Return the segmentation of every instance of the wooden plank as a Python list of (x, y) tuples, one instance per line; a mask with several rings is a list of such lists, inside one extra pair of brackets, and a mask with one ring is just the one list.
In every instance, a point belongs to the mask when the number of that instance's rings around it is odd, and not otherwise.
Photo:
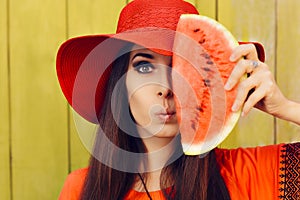
[[(239, 41), (259, 41), (264, 44), (267, 56), (266, 62), (270, 66), (272, 71), (274, 72), (275, 48), (275, 33), (276, 29), (275, 25), (276, 21), (275, 14), (275, 0), (256, 1), (250, 0), (246, 0), (242, 1), (238, 0), (223, 0), (218, 2), (218, 18), (220, 22), (226, 26)], [(273, 117), (253, 109), (249, 115), (241, 119), (235, 129), (221, 146), (223, 147), (252, 146), (272, 144), (274, 141), (274, 121)]]
[(218, 0), (197, 0), (196, 3), (196, 5), (200, 14), (200, 15), (204, 15), (210, 17), (214, 19), (216, 19), (216, 5), (217, 7), (216, 1)]
[(70, 165), (70, 171), (77, 170), (75, 169), (83, 168), (88, 166), (88, 161), (93, 148), (93, 134), (95, 133), (96, 125), (88, 122), (71, 109), (70, 112), (70, 118), (69, 122), (70, 126), (70, 159), (69, 157)]
[(185, 1), (190, 3), (194, 5), (195, 7), (196, 3), (196, 0), (185, 0)]
[[(300, 82), (299, 76), (300, 72), (299, 62), (300, 64), (300, 51), (299, 47), (300, 43), (300, 29), (299, 31), (300, 23), (300, 15), (299, 11), (300, 5), (300, 0), (278, 0), (278, 31), (277, 54), (277, 81), (284, 94), (289, 98), (294, 100), (300, 102), (300, 92), (299, 88)], [(277, 120), (277, 132), (278, 142), (287, 142), (300, 141), (300, 127), (288, 122), (281, 120)], [(299, 115), (300, 118), (300, 112)]]
[[(69, 18), (69, 32), (69, 37), (88, 34), (115, 33), (116, 30), (118, 17), (121, 10), (126, 4), (126, 0), (118, 1), (113, 1), (107, 0), (103, 1), (83, 0), (69, 0)], [(86, 167), (88, 163), (89, 153), (88, 153), (91, 149), (90, 137), (92, 137), (94, 129), (94, 125), (87, 122), (79, 116), (75, 114), (75, 118), (73, 115), (73, 111), (71, 109), (70, 114), (70, 121), (69, 121), (71, 133), (70, 134), (70, 149), (71, 171), (78, 168)], [(80, 9), (80, 15), (77, 14)]]
[(68, 168), (67, 135), (67, 120), (66, 103), (61, 94), (55, 72), (55, 57), (59, 43), (65, 39), (66, 31), (65, 24), (65, 2), (60, 0), (30, 0), (24, 1), (10, 0), (10, 35), (11, 97), (12, 131), (12, 141), (13, 199), (57, 199), (58, 195), (66, 176)]
[(10, 177), (10, 137), (9, 112), (9, 77), (8, 54), (8, 37), (7, 33), (8, 29), (7, 16), (7, 6), (8, 0), (0, 0), (0, 60), (0, 125), (0, 156), (1, 160), (0, 165), (0, 199), (10, 199), (11, 191), (10, 184), (11, 186)]
[[(78, 35), (103, 33), (114, 33), (116, 29), (118, 17), (121, 10), (126, 4), (126, 0), (114, 1), (104, 0), (100, 1), (86, 0), (70, 0), (68, 6), (69, 4), (69, 37), (73, 37)], [(77, 13), (80, 9), (80, 14)]]

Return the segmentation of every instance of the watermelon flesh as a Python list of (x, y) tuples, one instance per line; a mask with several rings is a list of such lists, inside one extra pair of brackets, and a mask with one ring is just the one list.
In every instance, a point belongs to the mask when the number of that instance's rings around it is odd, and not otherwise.
[(210, 18), (204, 16), (191, 14), (185, 14), (180, 17), (177, 27), (173, 48), (173, 68), (172, 72), (173, 90), (175, 95), (176, 111), (180, 129), (183, 152), (187, 155), (198, 155), (203, 154), (211, 150), (221, 143), (229, 134), (238, 120), (241, 112), (232, 112), (231, 108), (235, 99), (236, 93), (236, 88), (230, 91), (225, 91), (224, 86), (236, 63), (229, 62), (229, 58), (233, 50), (238, 44), (236, 40), (226, 28), (216, 21)]

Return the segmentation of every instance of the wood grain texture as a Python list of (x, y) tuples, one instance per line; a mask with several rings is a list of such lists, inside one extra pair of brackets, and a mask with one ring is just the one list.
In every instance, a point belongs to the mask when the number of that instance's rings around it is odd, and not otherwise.
[(0, 61), (0, 156), (1, 160), (0, 165), (0, 199), (10, 199), (11, 191), (10, 184), (11, 186), (10, 177), (10, 133), (10, 128), (9, 119), (10, 121), (9, 112), (9, 76), (8, 53), (8, 35), (7, 6), (8, 0), (0, 0)]
[(196, 3), (196, 0), (185, 0), (185, 1), (190, 3), (194, 5), (195, 7)]
[[(241, 1), (237, 0), (223, 0), (218, 2), (218, 20), (228, 28), (239, 41), (258, 41), (264, 44), (267, 56), (266, 63), (271, 67), (271, 71), (275, 74), (275, 59), (276, 29), (275, 6), (275, 0), (256, 1), (248, 0)], [(229, 136), (221, 146), (224, 147), (236, 147), (240, 146), (244, 147), (249, 146), (265, 145), (274, 143), (274, 119), (270, 116), (254, 109), (249, 114), (249, 115), (241, 119), (233, 132)]]
[(216, 19), (217, 4), (216, 0), (196, 0), (196, 5), (198, 10), (200, 14), (200, 15), (204, 15), (214, 19)]
[(48, 200), (57, 199), (59, 191), (60, 191), (68, 169), (67, 136), (66, 132), (67, 130), (66, 103), (61, 94), (55, 72), (55, 56), (59, 42), (65, 38), (65, 2), (60, 0), (31, 0), (23, 1), (11, 0), (9, 13), (10, 27), (10, 42), (11, 90), (12, 140), (12, 167), (13, 173), (12, 182), (14, 199), (39, 199)]
[[(277, 81), (284, 94), (289, 98), (294, 100), (300, 102), (300, 77), (299, 79), (300, 71), (300, 51), (299, 47), (300, 43), (300, 15), (299, 11), (300, 5), (300, 1), (296, 0), (278, 0), (278, 6), (277, 4), (278, 12), (278, 27), (277, 50)], [(300, 141), (300, 127), (288, 122), (281, 120), (277, 120), (277, 134), (278, 142), (291, 142)], [(299, 118), (300, 117), (300, 113), (298, 113)]]
[[(118, 17), (121, 10), (126, 4), (126, 0), (115, 1), (111, 1), (105, 0), (106, 1), (80, 0), (69, 0), (68, 7), (69, 31), (69, 37), (72, 37), (82, 35), (98, 34), (111, 33), (115, 33), (116, 30)], [(79, 116), (73, 113), (72, 108), (70, 111), (70, 119), (69, 123), (71, 132), (70, 133), (70, 151), (71, 171), (79, 168), (86, 167), (88, 163), (89, 153), (91, 150), (91, 145), (90, 138), (92, 137), (94, 130), (94, 125), (87, 122)]]

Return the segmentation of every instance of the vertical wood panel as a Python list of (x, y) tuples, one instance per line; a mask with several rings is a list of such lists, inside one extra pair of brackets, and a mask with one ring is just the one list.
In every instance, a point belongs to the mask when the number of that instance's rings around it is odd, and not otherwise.
[(216, 5), (217, 7), (216, 2), (218, 0), (197, 0), (196, 3), (198, 10), (200, 14), (200, 15), (204, 15), (214, 19), (216, 19)]
[(9, 151), (10, 145), (9, 138), (10, 134), (9, 121), (9, 79), (8, 72), (9, 68), (8, 63), (8, 56), (7, 52), (8, 44), (8, 37), (7, 32), (8, 28), (7, 17), (7, 6), (8, 0), (0, 0), (0, 60), (0, 159), (1, 157), (0, 166), (0, 199), (10, 199), (10, 155)]
[[(300, 0), (278, 0), (278, 37), (277, 60), (277, 79), (279, 86), (283, 91), (284, 94), (289, 98), (300, 102), (300, 88), (299, 90), (300, 80), (299, 76), (300, 74), (300, 48), (299, 50), (300, 42), (300, 15), (299, 11), (300, 7)], [(300, 127), (288, 122), (280, 120), (277, 120), (277, 124), (278, 142), (300, 141)]]
[(56, 199), (61, 188), (67, 172), (67, 126), (66, 103), (61, 94), (56, 77), (55, 68), (55, 56), (59, 42), (65, 38), (65, 2), (60, 0), (28, 0), (22, 1), (10, 0), (10, 37), (11, 89), (12, 121), (12, 152), (13, 160), (12, 164), (13, 176), (13, 199)]
[(194, 5), (195, 7), (196, 3), (196, 0), (185, 0), (185, 1), (190, 3)]
[[(111, 33), (115, 33), (117, 24), (118, 17), (121, 10), (126, 4), (126, 0), (114, 1), (104, 0), (106, 1), (80, 0), (69, 0), (69, 37), (71, 37), (88, 34), (96, 34)], [(71, 131), (70, 135), (71, 155), (71, 170), (87, 166), (88, 162), (89, 154), (85, 146), (82, 142), (82, 139), (90, 136), (94, 126), (82, 119), (77, 115), (73, 116), (73, 112), (71, 109), (70, 118), (70, 126)], [(80, 126), (80, 132), (76, 129), (75, 122), (77, 126)]]
[[(275, 45), (275, 33), (276, 29), (275, 24), (275, 0), (256, 1), (250, 0), (223, 0), (218, 2), (218, 20), (229, 29), (238, 40), (243, 41), (258, 41), (264, 44), (267, 56), (267, 63), (271, 68), (274, 73)], [(272, 144), (274, 141), (274, 118), (256, 110), (252, 110), (250, 114), (240, 120), (234, 131), (221, 146), (227, 147), (248, 146), (252, 146)]]

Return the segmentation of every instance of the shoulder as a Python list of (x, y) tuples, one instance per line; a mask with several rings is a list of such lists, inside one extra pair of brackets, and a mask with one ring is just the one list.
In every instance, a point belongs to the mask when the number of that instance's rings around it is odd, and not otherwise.
[(83, 186), (88, 170), (88, 168), (81, 168), (83, 169), (79, 169), (72, 172), (68, 175), (65, 182), (59, 197), (59, 200), (66, 200), (79, 199)]
[(83, 169), (79, 169), (72, 172), (67, 176), (66, 183), (67, 183), (71, 182), (70, 183), (78, 185), (80, 183), (84, 182), (86, 176), (88, 171), (88, 168), (81, 168)]
[(285, 144), (279, 144), (277, 145), (272, 145), (247, 148), (227, 149), (218, 149), (220, 148), (215, 149), (216, 157), (217, 161), (219, 164), (221, 172), (222, 173), (227, 176), (230, 176), (231, 179), (238, 179), (243, 176), (243, 180), (246, 180), (247, 176), (251, 177), (254, 173), (257, 174), (260, 172), (271, 171), (277, 170), (279, 166), (281, 156), (284, 152)]
[(283, 150), (286, 146), (286, 144), (275, 144), (277, 145), (273, 145), (254, 147), (247, 148), (227, 149), (221, 149), (219, 148), (215, 149), (217, 160), (220, 164), (227, 164), (228, 162), (232, 164), (239, 164), (240, 162), (252, 164), (259, 162), (273, 162), (276, 157), (277, 156), (281, 154)]
[(257, 174), (261, 171), (273, 171), (278, 168), (279, 159), (285, 144), (279, 144), (277, 145), (271, 145), (259, 147), (246, 148), (228, 149), (215, 149), (216, 157), (217, 161), (219, 164), (221, 173), (225, 176), (231, 179), (236, 181), (241, 177), (243, 177), (243, 180), (248, 180), (253, 174)]
[(226, 149), (216, 148), (215, 151), (217, 161), (221, 167), (227, 167), (231, 166), (236, 168), (241, 167), (245, 168), (250, 167), (258, 168), (260, 166), (264, 166), (265, 169), (275, 168), (279, 168), (279, 164), (284, 164), (287, 159), (298, 160), (300, 159), (300, 143), (290, 143), (286, 144), (279, 144), (263, 146), (247, 148)]

